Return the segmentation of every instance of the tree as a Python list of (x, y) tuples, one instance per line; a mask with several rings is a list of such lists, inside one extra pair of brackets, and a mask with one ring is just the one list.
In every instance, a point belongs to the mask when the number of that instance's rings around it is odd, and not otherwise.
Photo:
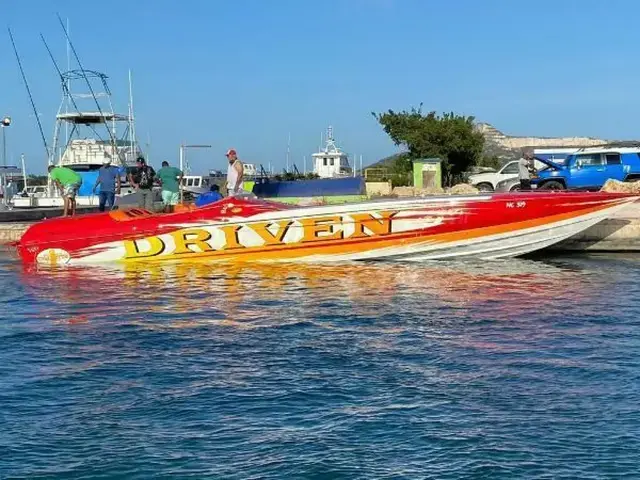
[(498, 157), (494, 155), (495, 156), (484, 156), (477, 161), (476, 165), (480, 167), (487, 167), (496, 170), (500, 169), (502, 162)]
[(461, 178), (463, 173), (480, 159), (484, 145), (484, 136), (474, 128), (474, 116), (457, 115), (452, 112), (439, 115), (433, 111), (425, 115), (422, 112), (422, 105), (417, 109), (413, 108), (409, 111), (396, 112), (392, 110), (379, 114), (371, 112), (395, 144), (406, 148), (408, 152), (407, 156), (401, 157), (395, 162), (400, 170), (412, 169), (412, 163), (414, 159), (435, 157), (442, 159), (443, 183), (448, 187)]

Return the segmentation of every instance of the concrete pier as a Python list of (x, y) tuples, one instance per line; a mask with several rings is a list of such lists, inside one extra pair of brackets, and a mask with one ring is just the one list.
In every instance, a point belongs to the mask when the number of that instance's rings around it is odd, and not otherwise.
[(582, 251), (605, 252), (640, 252), (640, 204), (634, 203), (618, 213), (577, 235), (549, 248), (555, 251)]

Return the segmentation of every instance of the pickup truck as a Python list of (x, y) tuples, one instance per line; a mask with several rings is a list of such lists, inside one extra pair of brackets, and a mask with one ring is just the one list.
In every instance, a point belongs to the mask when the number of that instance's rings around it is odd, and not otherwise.
[(532, 179), (532, 188), (560, 190), (568, 189), (573, 190), (599, 190), (609, 178), (621, 181), (640, 180), (640, 148), (635, 147), (611, 148), (592, 147), (582, 149), (569, 156), (563, 164), (540, 158), (535, 159), (545, 164), (545, 168), (539, 170), (537, 176)]
[(469, 176), (468, 182), (477, 188), (481, 191), (494, 191), (501, 181), (518, 177), (518, 161), (511, 161), (504, 165), (501, 169), (496, 172), (482, 173)]

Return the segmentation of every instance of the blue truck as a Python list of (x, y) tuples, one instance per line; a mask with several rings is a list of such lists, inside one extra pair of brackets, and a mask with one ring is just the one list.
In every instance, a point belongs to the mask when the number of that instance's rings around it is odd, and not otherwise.
[(539, 170), (536, 177), (532, 179), (532, 187), (539, 189), (564, 190), (599, 190), (609, 178), (621, 181), (631, 181), (640, 180), (640, 147), (592, 147), (580, 149), (572, 154), (561, 164), (548, 159), (536, 157), (536, 159), (544, 164), (545, 168)]

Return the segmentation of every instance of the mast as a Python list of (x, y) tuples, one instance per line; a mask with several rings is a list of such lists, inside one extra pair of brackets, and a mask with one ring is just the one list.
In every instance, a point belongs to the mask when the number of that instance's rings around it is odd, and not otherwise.
[(23, 176), (23, 184), (24, 182), (23, 190), (26, 191), (28, 185), (27, 184), (27, 177), (25, 161), (25, 156), (23, 152), (21, 155), (22, 172)]
[(290, 154), (290, 149), (291, 135), (289, 132), (288, 139), (287, 149), (286, 158), (286, 169), (287, 173), (289, 172)]
[[(67, 72), (71, 70), (71, 60), (70, 45), (68, 37), (66, 40), (66, 46), (67, 68)], [(68, 123), (65, 122), (65, 144), (68, 144), (69, 140), (69, 134)], [(67, 18), (66, 25), (66, 29), (67, 37), (71, 36), (70, 35), (69, 18)], [(65, 104), (65, 114), (69, 114), (69, 99), (66, 99)], [(66, 79), (66, 85), (67, 91), (69, 91), (70, 85), (70, 79)]]
[(134, 108), (133, 98), (132, 81), (132, 76), (130, 68), (128, 73), (129, 77), (129, 129), (131, 146), (131, 150), (132, 160), (135, 155), (136, 136), (135, 133)]

